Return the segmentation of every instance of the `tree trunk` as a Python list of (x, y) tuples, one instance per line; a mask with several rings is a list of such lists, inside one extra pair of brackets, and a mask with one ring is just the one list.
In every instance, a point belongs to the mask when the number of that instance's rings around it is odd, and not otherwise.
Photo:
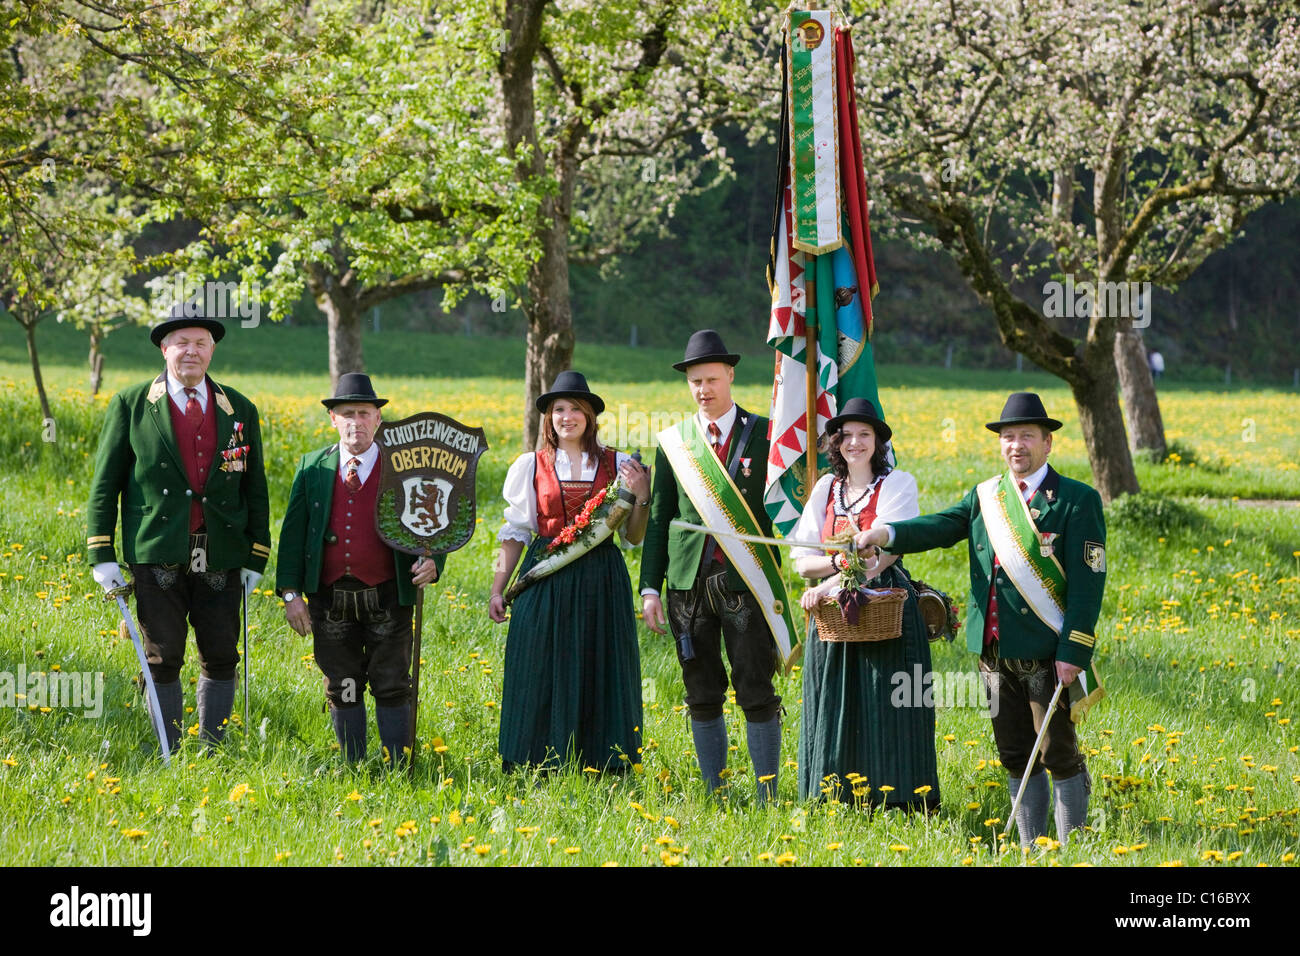
[(44, 385), (40, 365), (35, 337), (36, 319), (28, 320), (18, 319), (24, 329), (29, 356), (42, 414), (43, 421), (53, 421), (53, 416)]
[(558, 373), (571, 367), (574, 341), (569, 293), (567, 216), (562, 225), (557, 224), (546, 230), (543, 254), (530, 269), (528, 284), (530, 296), (525, 308), (528, 322), (525, 383), (524, 432), (523, 437), (525, 449), (536, 449), (540, 431), (540, 417), (536, 407), (536, 399), (550, 387)]
[(103, 336), (102, 327), (97, 323), (92, 323), (89, 329), (90, 348), (88, 360), (89, 368), (89, 384), (92, 396), (97, 396), (102, 384), (102, 371), (104, 358), (100, 348)]
[(361, 312), (353, 295), (353, 291), (319, 263), (309, 263), (307, 267), (309, 289), (312, 293), (316, 304), (327, 317), (329, 365), (332, 392), (341, 374), (351, 372), (365, 372), (365, 367), (362, 343)]
[(1116, 392), (1116, 376), (1112, 365), (1104, 361), (1100, 367), (1088, 370), (1092, 373), (1071, 384), (1096, 488), (1105, 504), (1126, 493), (1137, 493), (1139, 488), (1132, 458), (1126, 440), (1124, 422)]
[(1115, 337), (1114, 358), (1124, 403), (1124, 413), (1128, 426), (1129, 446), (1133, 453), (1147, 452), (1156, 460), (1163, 460), (1166, 449), (1162, 418), (1143, 342), (1125, 319), (1121, 321)]
[[(569, 291), (568, 256), (569, 227), (576, 170), (575, 152), (583, 130), (570, 129), (556, 153), (554, 172), (559, 182), (558, 194), (547, 194), (538, 208), (536, 223), (542, 254), (530, 268), (528, 278), (528, 300), (523, 308), (528, 321), (523, 436), (525, 449), (537, 448), (540, 422), (535, 403), (557, 374), (571, 365), (574, 341)], [(544, 157), (538, 147), (534, 90), (534, 62), (541, 40), (541, 27), (547, 0), (511, 0), (506, 4), (504, 28), (510, 40), (499, 61), (507, 141), (518, 158), (515, 177), (521, 184), (539, 179), (544, 173)]]

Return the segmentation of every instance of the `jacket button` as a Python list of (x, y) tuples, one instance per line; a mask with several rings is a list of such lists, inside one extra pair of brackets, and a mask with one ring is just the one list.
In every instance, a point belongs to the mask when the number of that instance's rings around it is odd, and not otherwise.
[(206, 503), (208, 499), (207, 499), (205, 495), (201, 500), (201, 503)]
[(984, 550), (984, 546), (982, 544), (978, 544), (976, 549), (981, 551)]
[(166, 462), (162, 462), (160, 466), (164, 469), (168, 467), (168, 463)]
[(186, 489), (186, 496), (191, 496), (194, 494), (193, 493), (192, 489)]
[(1027, 608), (1021, 608), (1020, 613), (1025, 616), (1028, 612)]
[(164, 488), (163, 492), (164, 496), (169, 494), (169, 489), (165, 488)]

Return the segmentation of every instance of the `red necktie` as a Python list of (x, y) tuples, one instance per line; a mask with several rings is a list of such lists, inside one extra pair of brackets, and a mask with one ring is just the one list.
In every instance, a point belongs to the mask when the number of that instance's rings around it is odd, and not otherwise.
[[(993, 561), (992, 572), (984, 638), (984, 645), (988, 645), (998, 638), (998, 613), (996, 587), (996, 582), (1000, 564), (995, 553)], [(1027, 488), (1027, 484), (1023, 480), (1018, 482), (1022, 497)]]
[[(711, 535), (706, 541), (703, 563), (706, 568), (715, 563), (726, 565), (725, 557), (722, 551), (718, 548), (716, 540)], [(723, 462), (723, 446), (720, 428), (716, 422), (710, 422), (707, 431), (711, 445), (716, 457)]]
[(360, 463), (359, 459), (355, 458), (349, 460), (344, 479), (344, 484), (348, 491), (354, 493), (361, 489), (362, 483), (359, 477), (358, 470)]
[(197, 389), (192, 387), (186, 387), (184, 390), (187, 396), (184, 412), (187, 422), (197, 430), (201, 425), (203, 414), (200, 404), (197, 399)]

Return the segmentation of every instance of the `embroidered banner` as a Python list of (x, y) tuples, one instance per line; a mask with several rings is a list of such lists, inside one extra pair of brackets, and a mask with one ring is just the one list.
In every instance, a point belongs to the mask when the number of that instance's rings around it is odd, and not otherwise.
[(790, 11), (787, 24), (790, 126), (790, 173), (794, 191), (794, 229), (791, 241), (795, 249), (814, 254), (829, 252), (839, 247), (842, 241), (840, 229), (840, 190), (838, 162), (834, 42), (831, 11)]

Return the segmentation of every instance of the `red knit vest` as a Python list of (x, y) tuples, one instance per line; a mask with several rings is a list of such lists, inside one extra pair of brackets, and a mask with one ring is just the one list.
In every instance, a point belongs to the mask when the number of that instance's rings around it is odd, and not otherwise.
[[(554, 450), (547, 447), (537, 452), (534, 479), (534, 488), (537, 504), (538, 534), (545, 537), (553, 537), (559, 534), (567, 523), (580, 511), (583, 501), (567, 508), (562, 484), (556, 472)], [(613, 480), (616, 470), (616, 449), (606, 447), (602, 452), (595, 476), (583, 497), (584, 502), (593, 493), (606, 486)], [(564, 482), (564, 484), (589, 484), (585, 482)]]
[(207, 478), (214, 465), (216, 442), (215, 397), (212, 389), (208, 388), (207, 406), (200, 425), (196, 430), (189, 422), (182, 408), (170, 399), (168, 403), (178, 448), (192, 492), (190, 512), (190, 532), (194, 533), (204, 525), (204, 515), (201, 501)]
[[(343, 482), (342, 470), (336, 471), (329, 527), (335, 538), (333, 543), (327, 542), (324, 549), (320, 582), (321, 587), (329, 586), (345, 575), (350, 575), (373, 587), (395, 577), (395, 568), (392, 551), (380, 538), (375, 527), (375, 516), (382, 461), (382, 455), (357, 493), (349, 492)], [(345, 465), (350, 456), (340, 448), (341, 460)]]

